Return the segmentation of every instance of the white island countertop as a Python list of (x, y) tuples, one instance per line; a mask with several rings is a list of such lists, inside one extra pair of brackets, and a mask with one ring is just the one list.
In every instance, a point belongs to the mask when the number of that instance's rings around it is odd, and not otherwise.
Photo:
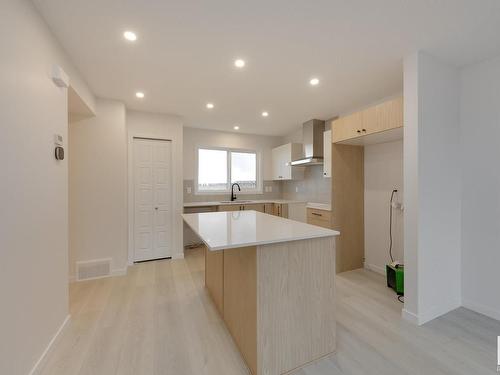
[(217, 212), (182, 214), (183, 219), (208, 247), (211, 251), (284, 242), (315, 238), (328, 237), (339, 235), (338, 231), (328, 229), (255, 211), (233, 211), (229, 212)]

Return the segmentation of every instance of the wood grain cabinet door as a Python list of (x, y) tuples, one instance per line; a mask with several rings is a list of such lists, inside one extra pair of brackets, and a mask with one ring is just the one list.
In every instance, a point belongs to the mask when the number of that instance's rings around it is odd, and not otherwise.
[(350, 115), (343, 117), (337, 119), (332, 122), (332, 135), (333, 143), (339, 142), (345, 140), (355, 138), (363, 135), (361, 130), (363, 126), (363, 119), (362, 112), (357, 112)]

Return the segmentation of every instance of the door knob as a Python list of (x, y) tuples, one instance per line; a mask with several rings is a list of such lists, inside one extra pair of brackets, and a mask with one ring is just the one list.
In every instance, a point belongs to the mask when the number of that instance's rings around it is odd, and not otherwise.
[(158, 210), (159, 207), (155, 207), (155, 210)]

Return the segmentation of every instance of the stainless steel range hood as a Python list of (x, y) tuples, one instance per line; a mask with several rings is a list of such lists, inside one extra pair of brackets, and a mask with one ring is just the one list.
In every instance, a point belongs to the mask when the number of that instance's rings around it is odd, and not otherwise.
[(303, 124), (303, 157), (297, 160), (291, 162), (291, 166), (299, 166), (318, 165), (323, 164), (323, 135), (325, 128), (325, 121), (314, 119)]

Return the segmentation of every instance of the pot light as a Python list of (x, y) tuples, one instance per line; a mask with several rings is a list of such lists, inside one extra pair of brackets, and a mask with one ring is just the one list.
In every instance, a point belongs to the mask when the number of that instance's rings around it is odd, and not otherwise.
[(234, 62), (235, 67), (239, 68), (243, 68), (245, 65), (245, 61), (241, 59), (236, 59)]
[(123, 34), (124, 38), (129, 41), (136, 41), (137, 39), (137, 34), (131, 31), (125, 31)]
[(263, 117), (268, 117), (269, 115), (270, 114), (266, 111), (262, 112), (262, 114)]
[(309, 85), (315, 86), (319, 84), (319, 79), (317, 78), (312, 78), (309, 83), (311, 84)]
[(136, 92), (135, 96), (140, 99), (143, 99), (145, 96), (146, 95), (142, 92)]
[(206, 106), (207, 109), (213, 109), (214, 108), (214, 104), (212, 103), (207, 103)]
[(234, 130), (238, 130), (241, 128), (237, 125), (236, 125), (234, 126), (233, 127)]

